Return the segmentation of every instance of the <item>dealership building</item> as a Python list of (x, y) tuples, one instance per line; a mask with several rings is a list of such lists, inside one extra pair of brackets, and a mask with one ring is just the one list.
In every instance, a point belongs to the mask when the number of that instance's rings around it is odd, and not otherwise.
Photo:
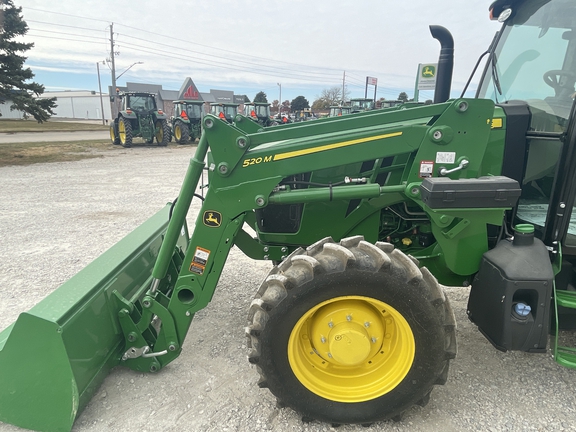
[[(40, 98), (56, 98), (53, 118), (58, 119), (96, 120), (108, 121), (113, 118), (113, 112), (116, 108), (111, 99), (117, 94), (116, 90), (109, 86), (108, 93), (101, 93), (93, 91), (45, 91)], [(245, 95), (235, 95), (233, 91), (212, 89), (207, 93), (199, 91), (190, 77), (184, 80), (180, 90), (165, 90), (161, 84), (127, 83), (125, 87), (117, 86), (118, 92), (129, 91), (153, 93), (156, 97), (158, 108), (163, 110), (168, 116), (172, 116), (174, 112), (173, 100), (196, 100), (203, 101), (208, 105), (212, 103), (244, 103)], [(21, 111), (15, 110), (10, 110), (11, 100), (5, 100), (0, 105), (0, 114), (2, 119), (21, 119), (25, 117)]]

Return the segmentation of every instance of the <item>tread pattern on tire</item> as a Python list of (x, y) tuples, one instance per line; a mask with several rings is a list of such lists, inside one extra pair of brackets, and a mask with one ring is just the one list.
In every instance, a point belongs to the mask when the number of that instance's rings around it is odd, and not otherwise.
[[(419, 288), (426, 287), (421, 293), (423, 300), (430, 302), (443, 325), (444, 339), (444, 359), (434, 379), (421, 390), (421, 394), (413, 401), (413, 405), (427, 405), (433, 385), (443, 385), (447, 379), (450, 360), (456, 356), (456, 322), (453, 312), (441, 286), (426, 267), (419, 268), (417, 260), (404, 254), (389, 243), (379, 242), (373, 244), (365, 241), (361, 235), (343, 239), (338, 244), (328, 237), (319, 241), (305, 249), (299, 248), (272, 270), (259, 288), (250, 306), (248, 317), (248, 325), (245, 330), (248, 339), (249, 355), (249, 362), (255, 365), (260, 377), (258, 385), (263, 388), (269, 387), (269, 378), (259, 364), (262, 351), (261, 335), (270, 319), (270, 312), (290, 295), (291, 290), (313, 280), (316, 275), (342, 272), (349, 268), (369, 272), (387, 272), (393, 266), (396, 274), (403, 274), (405, 283)], [(390, 418), (398, 418), (411, 406), (407, 406), (400, 412), (395, 412), (378, 419), (366, 419), (370, 422)], [(279, 406), (288, 406), (297, 410), (290, 402), (275, 393)], [(275, 389), (270, 388), (273, 394)]]
[(124, 124), (125, 134), (125, 138), (124, 142), (121, 142), (122, 145), (127, 148), (131, 147), (133, 139), (132, 130), (132, 126), (130, 120), (124, 119), (126, 118), (122, 118), (118, 121), (123, 123)]
[(189, 130), (188, 125), (177, 119), (175, 127), (180, 129), (180, 139), (175, 141), (179, 144), (183, 144), (188, 142), (190, 138), (190, 134)]

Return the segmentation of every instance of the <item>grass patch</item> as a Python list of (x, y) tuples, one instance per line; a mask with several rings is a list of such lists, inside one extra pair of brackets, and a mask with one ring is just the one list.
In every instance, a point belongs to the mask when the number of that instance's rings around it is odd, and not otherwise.
[[(45, 142), (17, 143), (0, 143), (0, 167), (19, 165), (19, 166), (30, 165), (38, 163), (43, 163), (76, 161), (84, 159), (103, 157), (107, 152), (111, 153), (120, 151), (129, 153), (132, 149), (126, 149), (119, 145), (112, 145), (109, 140), (87, 140), (85, 141)], [(181, 150), (189, 152), (193, 148), (192, 145), (180, 145), (173, 142), (168, 144), (168, 148)], [(137, 139), (133, 142), (133, 147), (150, 147), (151, 149), (157, 147), (155, 144), (151, 145), (145, 144)]]
[(29, 165), (39, 163), (74, 161), (90, 158), (102, 157), (102, 152), (122, 149), (122, 147), (112, 146), (109, 141), (94, 140), (90, 141), (48, 142), (20, 143), (14, 143), (0, 144), (0, 167), (16, 165)]
[(34, 132), (46, 132), (50, 131), (54, 132), (73, 131), (84, 131), (105, 130), (109, 130), (109, 126), (100, 124), (84, 123), (62, 121), (50, 120), (43, 123), (39, 123), (34, 120), (22, 120), (0, 119), (0, 133)]

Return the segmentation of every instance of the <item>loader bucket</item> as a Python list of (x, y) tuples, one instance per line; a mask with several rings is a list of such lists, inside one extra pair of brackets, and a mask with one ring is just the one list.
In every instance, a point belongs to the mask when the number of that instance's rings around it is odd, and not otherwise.
[[(0, 333), (0, 421), (29, 429), (44, 431), (69, 431), (79, 413), (89, 401), (111, 369), (120, 363), (125, 340), (117, 318), (119, 309), (114, 291), (129, 299), (146, 290), (149, 284), (153, 267), (168, 223), (169, 204), (27, 312), (20, 315), (17, 321)], [(185, 248), (188, 241), (186, 229), (181, 232), (179, 245)]]

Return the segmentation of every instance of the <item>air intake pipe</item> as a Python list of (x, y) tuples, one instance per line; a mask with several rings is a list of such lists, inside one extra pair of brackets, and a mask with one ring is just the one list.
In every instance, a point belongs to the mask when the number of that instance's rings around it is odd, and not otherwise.
[(436, 79), (436, 85), (434, 97), (434, 103), (441, 103), (446, 101), (449, 99), (450, 95), (454, 61), (454, 41), (450, 32), (444, 27), (436, 25), (431, 25), (430, 29), (432, 36), (440, 42), (441, 48), (438, 63)]

